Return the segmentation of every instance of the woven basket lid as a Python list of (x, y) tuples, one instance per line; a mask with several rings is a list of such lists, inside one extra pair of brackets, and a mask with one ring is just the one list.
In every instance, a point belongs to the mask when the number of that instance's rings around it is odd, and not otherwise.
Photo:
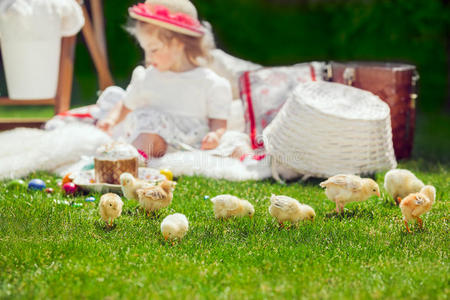
[(377, 96), (367, 91), (338, 83), (324, 82), (309, 82), (300, 85), (293, 91), (294, 98), (306, 105), (327, 115), (339, 118), (355, 120), (381, 120), (386, 118), (390, 112), (389, 106)]
[(392, 168), (396, 166), (392, 143), (392, 134), (389, 107), (379, 98), (371, 93), (355, 88), (340, 84), (325, 82), (311, 82), (301, 84), (291, 93), (285, 104), (276, 117), (263, 132), (264, 144), (274, 163), (288, 168), (306, 176), (329, 177), (339, 173), (360, 174), (365, 174)]

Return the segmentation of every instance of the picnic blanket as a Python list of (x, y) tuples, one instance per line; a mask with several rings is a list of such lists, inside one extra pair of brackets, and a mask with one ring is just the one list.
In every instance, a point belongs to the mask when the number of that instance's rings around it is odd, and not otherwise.
[[(20, 128), (0, 133), (0, 180), (20, 178), (36, 171), (46, 171), (58, 174), (62, 176), (68, 172), (80, 171), (89, 159), (92, 159), (98, 147), (112, 141), (111, 137), (92, 125), (79, 122), (73, 122), (56, 127), (51, 130)], [(230, 131), (225, 134), (218, 149), (210, 151), (193, 150), (189, 151), (179, 151), (170, 153), (159, 159), (150, 160), (148, 166), (159, 169), (166, 168), (170, 169), (175, 176), (188, 175), (200, 175), (212, 178), (235, 181), (252, 180), (259, 180), (271, 177), (270, 162), (269, 158), (258, 160), (247, 158), (242, 161), (220, 155), (229, 151), (229, 147), (243, 141), (248, 138), (244, 133)]]

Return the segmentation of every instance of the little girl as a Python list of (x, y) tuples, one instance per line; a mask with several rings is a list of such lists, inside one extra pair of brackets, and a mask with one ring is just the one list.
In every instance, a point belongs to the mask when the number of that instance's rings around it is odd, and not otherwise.
[(200, 61), (208, 58), (208, 50), (204, 45), (204, 29), (197, 19), (195, 7), (187, 0), (149, 0), (129, 8), (129, 14), (136, 22), (133, 31), (140, 45), (144, 49), (147, 68), (140, 66), (135, 69), (123, 100), (111, 112), (108, 117), (98, 122), (98, 127), (110, 133), (116, 125), (120, 126), (126, 140), (142, 151), (149, 157), (162, 157), (170, 147), (200, 147), (206, 151), (217, 147), (221, 137), (225, 131), (232, 98), (231, 88), (229, 82), (208, 69), (200, 66)]

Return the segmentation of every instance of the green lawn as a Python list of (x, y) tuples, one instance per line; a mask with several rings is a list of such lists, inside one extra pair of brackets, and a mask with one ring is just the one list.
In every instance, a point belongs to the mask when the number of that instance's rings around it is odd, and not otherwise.
[(54, 106), (0, 106), (0, 119), (17, 118), (51, 118), (54, 114)]
[[(48, 185), (57, 191), (53, 194), (6, 189), (7, 182), (0, 183), (0, 298), (176, 298), (194, 298), (229, 299), (252, 298), (365, 299), (369, 298), (390, 299), (447, 299), (450, 293), (449, 282), (449, 253), (450, 165), (448, 156), (449, 116), (422, 116), (418, 122), (415, 156), (412, 160), (400, 163), (400, 167), (411, 169), (425, 182), (437, 187), (437, 200), (431, 212), (424, 216), (424, 230), (419, 231), (416, 225), (412, 226), (413, 234), (406, 234), (400, 211), (384, 193), (382, 201), (374, 198), (365, 202), (348, 205), (345, 215), (341, 217), (331, 213), (335, 206), (318, 186), (319, 181), (294, 182), (284, 186), (272, 181), (235, 183), (198, 177), (180, 177), (176, 188), (173, 204), (162, 212), (160, 218), (148, 218), (138, 211), (136, 201), (125, 201), (124, 212), (112, 230), (107, 230), (101, 222), (97, 209), (99, 194), (93, 194), (98, 200), (94, 203), (87, 203), (84, 196), (73, 198), (64, 196), (57, 187), (57, 177), (46, 173), (31, 174), (27, 179), (39, 177), (48, 181)], [(314, 223), (305, 223), (288, 230), (280, 230), (268, 213), (269, 197), (272, 193), (291, 196), (314, 207), (318, 216)], [(218, 221), (214, 219), (210, 201), (204, 199), (204, 195), (213, 196), (224, 193), (231, 193), (250, 200), (256, 207), (255, 218)], [(164, 242), (159, 227), (164, 216), (176, 212), (185, 213), (189, 220), (190, 229), (184, 240), (174, 245)], [(54, 203), (53, 200), (69, 200), (84, 204), (81, 208)], [(384, 173), (376, 174), (376, 179), (382, 187)]]

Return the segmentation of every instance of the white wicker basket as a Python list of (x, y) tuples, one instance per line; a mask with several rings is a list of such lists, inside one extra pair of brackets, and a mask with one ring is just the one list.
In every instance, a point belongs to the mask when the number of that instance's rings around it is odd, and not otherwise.
[(397, 167), (393, 149), (389, 106), (370, 92), (340, 84), (327, 82), (312, 82), (299, 85), (293, 92), (277, 116), (263, 132), (263, 136), (265, 148), (272, 158), (274, 177), (278, 179), (277, 169), (284, 168), (292, 169), (306, 178), (311, 176), (318, 177), (329, 177), (340, 173), (353, 174), (366, 174)]

